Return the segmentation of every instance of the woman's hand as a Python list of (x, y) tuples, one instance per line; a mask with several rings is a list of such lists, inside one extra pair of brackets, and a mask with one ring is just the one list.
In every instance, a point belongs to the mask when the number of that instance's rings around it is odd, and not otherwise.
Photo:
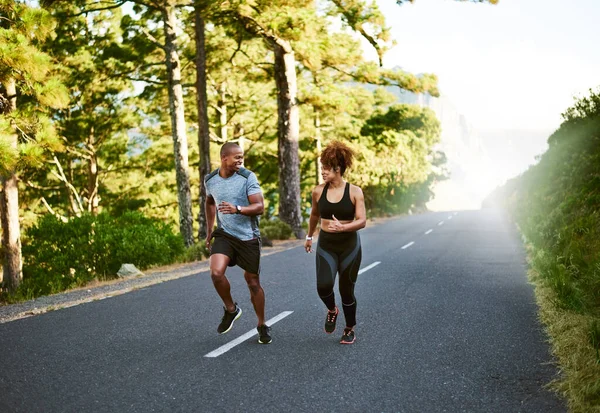
[(306, 240), (304, 246), (307, 253), (309, 253), (313, 252), (312, 247), (312, 240)]
[(338, 221), (336, 217), (332, 214), (332, 220), (329, 222), (328, 229), (329, 232), (343, 232), (344, 230), (344, 225)]

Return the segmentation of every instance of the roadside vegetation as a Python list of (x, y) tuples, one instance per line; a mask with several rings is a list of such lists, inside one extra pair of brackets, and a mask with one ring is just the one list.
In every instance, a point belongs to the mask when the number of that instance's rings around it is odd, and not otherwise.
[(531, 279), (535, 286), (542, 319), (547, 328), (554, 352), (560, 365), (561, 378), (552, 385), (567, 398), (570, 410), (574, 412), (600, 412), (600, 91), (591, 90), (589, 95), (580, 99), (563, 114), (563, 124), (548, 138), (549, 148), (539, 159), (538, 163), (494, 193), (487, 202), (501, 203), (508, 208), (521, 230), (528, 247)]

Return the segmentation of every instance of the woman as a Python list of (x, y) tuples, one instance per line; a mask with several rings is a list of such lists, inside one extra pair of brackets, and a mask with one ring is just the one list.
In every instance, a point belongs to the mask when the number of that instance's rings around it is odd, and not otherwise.
[(354, 289), (361, 261), (361, 245), (358, 230), (366, 226), (366, 215), (363, 192), (360, 188), (345, 181), (343, 177), (346, 170), (353, 164), (354, 152), (342, 142), (334, 141), (321, 152), (322, 175), (324, 183), (315, 187), (312, 194), (312, 211), (310, 217), (308, 234), (306, 238), (305, 249), (308, 254), (312, 251), (312, 236), (320, 219), (320, 229), (316, 254), (317, 292), (328, 309), (325, 325), (326, 333), (331, 334), (335, 329), (339, 311), (335, 301), (334, 288), (335, 276), (339, 273), (339, 289), (346, 325), (340, 343), (351, 344), (355, 341), (356, 310), (357, 306), (354, 294)]

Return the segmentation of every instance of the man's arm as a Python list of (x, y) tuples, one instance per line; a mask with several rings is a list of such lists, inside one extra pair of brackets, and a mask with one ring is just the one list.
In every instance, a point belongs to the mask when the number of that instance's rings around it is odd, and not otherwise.
[[(262, 193), (256, 193), (248, 196), (248, 200), (250, 204), (246, 206), (241, 206), (240, 214), (247, 216), (255, 216), (263, 214), (264, 210), (264, 199)], [(238, 213), (236, 205), (228, 202), (223, 201), (218, 205), (218, 209), (220, 213), (227, 214), (234, 214)]]
[(262, 193), (256, 193), (258, 194), (249, 195), (248, 198), (250, 205), (241, 207), (241, 215), (254, 216), (260, 215), (264, 213), (264, 199)]
[(212, 235), (213, 230), (216, 216), (216, 203), (214, 199), (211, 195), (206, 195), (205, 208), (206, 221), (207, 229), (206, 246), (210, 251), (210, 242)]

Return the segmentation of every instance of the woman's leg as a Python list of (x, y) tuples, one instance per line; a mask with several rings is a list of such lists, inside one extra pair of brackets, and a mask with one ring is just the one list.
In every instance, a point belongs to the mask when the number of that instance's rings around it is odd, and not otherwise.
[(319, 296), (331, 313), (336, 310), (334, 290), (335, 277), (337, 272), (338, 264), (337, 255), (324, 248), (321, 237), (325, 237), (325, 234), (320, 234), (316, 252), (316, 263), (317, 291)]
[(350, 240), (340, 258), (340, 265), (339, 272), (340, 276), (339, 285), (340, 294), (347, 328), (353, 328), (356, 324), (356, 312), (357, 304), (354, 292), (355, 285), (360, 267), (362, 255), (360, 240), (359, 236), (356, 232), (356, 237)]

